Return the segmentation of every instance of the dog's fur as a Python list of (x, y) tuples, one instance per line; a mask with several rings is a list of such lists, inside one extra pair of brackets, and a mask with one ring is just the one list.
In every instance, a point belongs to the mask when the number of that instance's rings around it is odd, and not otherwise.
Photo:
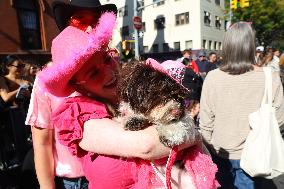
[(138, 62), (134, 62), (123, 67), (122, 72), (122, 79), (119, 86), (120, 102), (121, 100), (120, 110), (125, 129), (130, 130), (140, 130), (150, 125), (155, 125), (162, 143), (168, 147), (172, 147), (181, 144), (186, 140), (188, 141), (192, 140), (194, 143), (199, 135), (194, 124), (188, 113), (185, 112), (184, 101), (190, 97), (190, 93), (168, 76), (166, 74), (156, 70), (149, 65)]

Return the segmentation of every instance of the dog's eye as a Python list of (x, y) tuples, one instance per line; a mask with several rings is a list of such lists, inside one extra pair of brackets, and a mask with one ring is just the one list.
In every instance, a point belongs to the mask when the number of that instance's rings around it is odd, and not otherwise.
[(178, 120), (176, 119), (172, 119), (171, 122), (176, 122)]

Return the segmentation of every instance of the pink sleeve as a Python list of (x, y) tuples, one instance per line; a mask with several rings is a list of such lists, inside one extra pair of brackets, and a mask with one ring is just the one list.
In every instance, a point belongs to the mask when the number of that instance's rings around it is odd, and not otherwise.
[(67, 98), (58, 108), (52, 115), (52, 120), (54, 125), (58, 130), (56, 134), (60, 143), (68, 147), (69, 150), (74, 156), (81, 157), (88, 153), (79, 147), (79, 143), (83, 136), (83, 125), (87, 120), (94, 119), (100, 119), (106, 117), (110, 117), (106, 109), (105, 105), (89, 99), (85, 97), (73, 97), (71, 98)]
[(36, 78), (34, 83), (33, 90), (31, 96), (29, 107), (26, 119), (25, 124), (38, 127), (43, 128), (53, 129), (52, 124), (50, 124), (51, 114), (51, 105), (50, 100), (47, 95), (46, 93), (41, 90), (38, 82)]

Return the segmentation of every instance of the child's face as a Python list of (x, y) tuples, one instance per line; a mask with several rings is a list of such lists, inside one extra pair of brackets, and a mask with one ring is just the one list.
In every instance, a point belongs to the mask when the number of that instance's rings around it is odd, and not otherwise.
[[(79, 71), (74, 75), (75, 82), (85, 89), (87, 93), (111, 101), (116, 100), (116, 91), (119, 78), (119, 68), (117, 63), (107, 51), (102, 51), (96, 53), (93, 57), (89, 59)], [(81, 92), (83, 91), (78, 91)]]

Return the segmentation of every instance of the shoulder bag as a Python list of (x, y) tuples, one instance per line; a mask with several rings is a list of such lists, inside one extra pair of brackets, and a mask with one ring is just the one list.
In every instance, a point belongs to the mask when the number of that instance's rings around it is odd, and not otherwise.
[(261, 107), (255, 112), (249, 114), (249, 122), (251, 129), (246, 140), (244, 148), (242, 152), (240, 163), (241, 168), (248, 174), (253, 177), (264, 177), (270, 179), (278, 176), (284, 173), (284, 142), (281, 136), (279, 126), (275, 114), (275, 109), (272, 105), (272, 73), (270, 68), (264, 68), (265, 78), (265, 89), (263, 98), (261, 103)]

